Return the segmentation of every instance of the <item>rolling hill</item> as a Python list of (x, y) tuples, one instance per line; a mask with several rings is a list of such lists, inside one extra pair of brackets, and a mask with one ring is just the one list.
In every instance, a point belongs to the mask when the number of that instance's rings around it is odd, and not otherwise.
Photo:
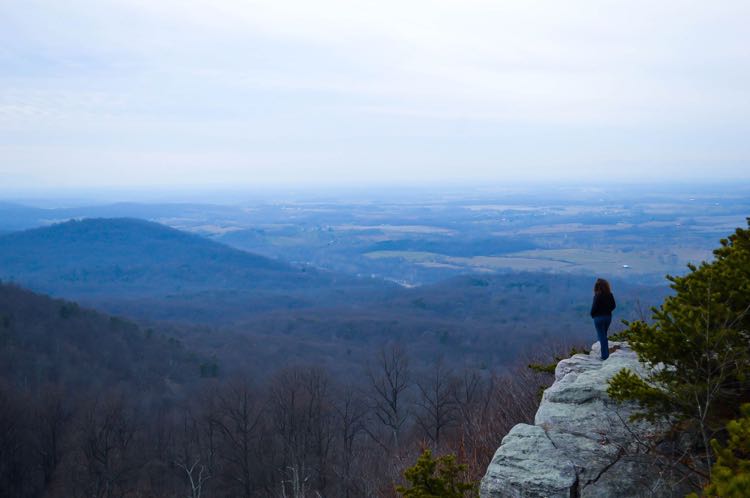
[(299, 267), (230, 247), (203, 237), (144, 220), (125, 218), (103, 218), (71, 221), (0, 236), (0, 279), (16, 283), (35, 291), (77, 300), (106, 311), (140, 318), (177, 319), (184, 321), (227, 321), (239, 315), (265, 309), (301, 307), (333, 299), (345, 301), (360, 292), (368, 292), (388, 285), (334, 274), (308, 267)]
[(135, 219), (84, 219), (0, 236), (0, 278), (19, 282), (34, 289), (59, 294), (84, 295), (90, 293), (124, 295), (160, 295), (185, 291), (193, 292), (210, 289), (286, 288), (323, 282), (327, 278), (312, 270), (296, 268), (274, 260), (228, 247), (210, 240), (154, 223)]

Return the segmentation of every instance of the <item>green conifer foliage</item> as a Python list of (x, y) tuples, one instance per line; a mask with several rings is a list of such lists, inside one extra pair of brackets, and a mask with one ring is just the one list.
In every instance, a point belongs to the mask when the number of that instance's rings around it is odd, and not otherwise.
[(410, 483), (409, 487), (399, 486), (395, 489), (406, 498), (464, 498), (468, 496), (478, 496), (476, 483), (463, 482), (461, 476), (467, 469), (466, 465), (456, 463), (456, 457), (452, 455), (447, 455), (434, 459), (430, 450), (426, 449), (421, 455), (414, 466), (409, 468), (403, 474)]
[(696, 436), (695, 442), (705, 451), (704, 470), (711, 464), (709, 439), (724, 428), (728, 420), (739, 417), (739, 405), (750, 400), (750, 237), (750, 229), (739, 228), (727, 239), (721, 240), (721, 247), (714, 251), (714, 261), (697, 266), (689, 265), (690, 272), (682, 277), (668, 277), (676, 294), (666, 298), (661, 306), (653, 311), (653, 323), (649, 324), (639, 321), (630, 323), (625, 335), (641, 361), (652, 369), (644, 380), (627, 370), (620, 371), (610, 382), (608, 392), (613, 399), (621, 401), (637, 401), (643, 410), (635, 417), (651, 420), (667, 420), (684, 434)]
[[(743, 498), (750, 496), (750, 403), (742, 406), (742, 417), (727, 423), (728, 438), (726, 446), (722, 446), (715, 440), (710, 441), (718, 460), (713, 467), (711, 483), (704, 489), (704, 497)], [(697, 495), (691, 495), (691, 498), (697, 498)]]

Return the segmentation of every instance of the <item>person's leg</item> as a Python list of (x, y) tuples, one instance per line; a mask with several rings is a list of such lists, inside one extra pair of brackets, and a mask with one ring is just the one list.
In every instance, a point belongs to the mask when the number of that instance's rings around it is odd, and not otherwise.
[(604, 357), (605, 361), (609, 356), (609, 339), (608, 335), (609, 331), (609, 326), (612, 322), (612, 315), (603, 318), (603, 322), (604, 328), (603, 326), (604, 332), (604, 346), (602, 347), (602, 351), (606, 351), (608, 353)]
[(601, 359), (606, 360), (609, 356), (608, 342), (607, 333), (607, 325), (612, 320), (607, 317), (594, 317), (594, 322), (601, 348)]

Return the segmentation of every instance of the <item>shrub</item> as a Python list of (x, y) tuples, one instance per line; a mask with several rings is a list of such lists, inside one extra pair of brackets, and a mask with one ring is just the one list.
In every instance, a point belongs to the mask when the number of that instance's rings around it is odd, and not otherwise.
[(682, 277), (668, 277), (676, 294), (666, 298), (660, 307), (653, 309), (653, 324), (640, 321), (630, 323), (625, 335), (643, 363), (650, 368), (648, 377), (642, 379), (626, 368), (611, 379), (607, 393), (615, 400), (637, 402), (642, 409), (635, 417), (653, 421), (666, 420), (704, 452), (703, 469), (709, 473), (712, 458), (709, 440), (724, 428), (729, 419), (738, 418), (740, 404), (750, 400), (750, 293), (750, 229), (739, 229), (727, 239), (721, 240), (721, 247), (714, 251), (715, 259), (711, 263), (704, 262), (698, 267), (690, 265), (688, 274)]
[(409, 468), (403, 474), (410, 483), (409, 487), (399, 486), (395, 489), (406, 498), (463, 498), (467, 496), (478, 496), (476, 483), (463, 481), (460, 475), (465, 474), (467, 469), (466, 465), (456, 463), (456, 457), (450, 454), (434, 459), (430, 450), (426, 449), (421, 455), (414, 466)]
[[(717, 458), (712, 470), (712, 478), (710, 484), (704, 489), (704, 496), (710, 497), (739, 498), (750, 496), (750, 403), (742, 406), (742, 418), (731, 421), (727, 424), (728, 439), (725, 447), (721, 445), (715, 439), (711, 441), (712, 446)], [(689, 498), (697, 498), (696, 494)]]

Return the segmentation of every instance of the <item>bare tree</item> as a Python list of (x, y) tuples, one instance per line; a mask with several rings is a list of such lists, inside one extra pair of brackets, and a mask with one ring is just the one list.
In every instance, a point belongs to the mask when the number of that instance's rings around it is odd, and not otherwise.
[[(300, 468), (293, 466), (287, 468), (287, 478), (281, 481), (281, 498), (305, 498), (309, 496), (309, 489), (310, 485), (308, 476), (305, 468)], [(321, 496), (319, 492), (313, 492), (317, 498)]]
[[(262, 426), (263, 408), (258, 396), (245, 381), (236, 381), (230, 383), (216, 395), (216, 404), (209, 416), (209, 424), (221, 436), (221, 450), (218, 454), (224, 464), (223, 469), (232, 488), (239, 487), (239, 493), (233, 492), (235, 496), (252, 497), (256, 492), (257, 480), (257, 448)], [(186, 466), (188, 461), (182, 461)], [(195, 464), (197, 459), (190, 464)]]
[(456, 383), (453, 392), (454, 400), (460, 423), (464, 426), (470, 425), (472, 423), (475, 405), (483, 401), (485, 383), (481, 375), (475, 370), (465, 369)]
[(330, 394), (330, 381), (327, 374), (319, 368), (304, 368), (296, 367), (283, 370), (273, 380), (270, 395), (271, 420), (274, 428), (274, 434), (279, 442), (281, 451), (279, 466), (285, 472), (293, 471), (300, 482), (312, 478), (312, 485), (317, 490), (323, 493), (328, 483), (333, 452), (335, 411)]
[(445, 367), (443, 362), (441, 358), (435, 362), (432, 369), (424, 378), (417, 382), (417, 386), (419, 393), (416, 403), (419, 408), (416, 415), (417, 423), (424, 433), (438, 449), (440, 445), (441, 434), (451, 427), (455, 426), (457, 419), (457, 413), (455, 391), (456, 381), (450, 370)]
[(138, 428), (132, 409), (127, 405), (123, 393), (95, 398), (79, 421), (78, 448), (81, 457), (82, 471), (77, 480), (83, 494), (97, 498), (107, 498), (125, 495), (134, 486), (139, 469), (143, 466), (144, 456), (137, 454), (135, 441)]
[(203, 486), (207, 480), (211, 477), (208, 467), (205, 465), (201, 464), (200, 459), (198, 458), (189, 465), (187, 462), (177, 462), (176, 465), (185, 472), (185, 474), (189, 482), (189, 493), (188, 498), (201, 498), (203, 490)]
[(339, 462), (335, 470), (337, 479), (340, 483), (339, 495), (345, 498), (356, 496), (363, 496), (362, 488), (356, 484), (362, 479), (357, 467), (356, 444), (359, 436), (365, 434), (366, 426), (367, 406), (358, 398), (354, 389), (347, 387), (343, 391), (338, 402), (335, 406), (336, 414), (336, 424), (339, 429), (341, 452)]
[(48, 386), (40, 394), (35, 407), (34, 420), (34, 448), (43, 477), (43, 483), (45, 488), (51, 485), (55, 472), (63, 458), (65, 447), (63, 437), (72, 416), (72, 411), (65, 401), (66, 397), (59, 387)]
[(461, 454), (468, 465), (471, 478), (478, 479), (486, 471), (486, 466), (505, 434), (516, 424), (533, 420), (539, 401), (536, 374), (524, 366), (520, 365), (510, 373), (502, 375), (484, 373), (478, 371), (466, 370), (456, 383), (453, 393), (458, 423), (457, 440), (452, 442), (455, 452)]
[(375, 364), (369, 368), (367, 374), (371, 388), (370, 401), (371, 409), (375, 417), (386, 429), (388, 436), (385, 440), (371, 431), (370, 435), (385, 449), (389, 452), (399, 447), (400, 437), (403, 428), (409, 416), (406, 397), (407, 391), (411, 385), (410, 373), (407, 355), (399, 345), (392, 345), (381, 350), (377, 356)]
[(213, 468), (215, 449), (215, 432), (217, 425), (213, 423), (211, 417), (205, 417), (195, 416), (192, 409), (185, 407), (182, 412), (178, 432), (178, 442), (174, 458), (174, 464), (181, 472), (182, 477), (187, 481), (188, 493), (190, 498), (200, 498), (204, 491), (206, 482), (213, 477)]
[(30, 488), (33, 465), (30, 460), (27, 450), (28, 442), (28, 408), (25, 397), (0, 381), (0, 496), (19, 497), (25, 496), (24, 490)]

